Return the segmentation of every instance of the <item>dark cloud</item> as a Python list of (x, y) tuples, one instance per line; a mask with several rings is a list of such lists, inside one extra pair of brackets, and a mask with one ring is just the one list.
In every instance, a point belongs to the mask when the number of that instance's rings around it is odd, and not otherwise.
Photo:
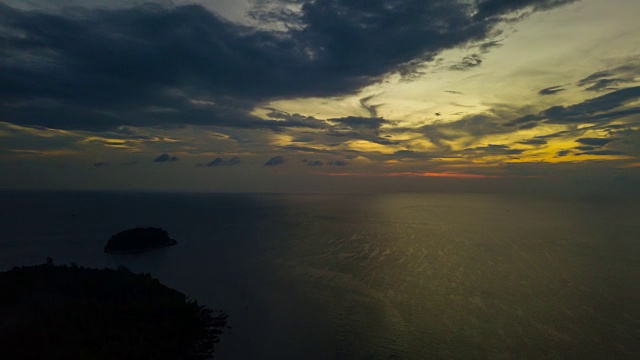
[(105, 162), (99, 162), (92, 164), (96, 167), (102, 167), (109, 166), (109, 163)]
[(563, 124), (576, 123), (590, 123), (611, 121), (623, 117), (633, 115), (640, 114), (640, 108), (636, 107), (626, 108), (621, 107), (640, 99), (640, 87), (630, 87), (622, 89), (570, 106), (553, 106), (537, 114), (529, 114), (510, 121), (505, 124), (507, 126), (543, 121), (549, 123)]
[(264, 165), (267, 166), (275, 166), (280, 165), (285, 163), (285, 158), (281, 156), (277, 156), (268, 160)]
[(517, 149), (513, 149), (506, 145), (498, 145), (490, 144), (486, 146), (479, 146), (474, 148), (466, 149), (465, 148), (465, 152), (476, 154), (481, 153), (481, 154), (502, 155), (517, 155), (522, 154), (525, 150)]
[(445, 92), (456, 95), (462, 95), (463, 93), (459, 91), (451, 90), (446, 90)]
[(629, 82), (632, 82), (629, 80), (618, 78), (607, 78), (605, 79), (600, 79), (593, 82), (590, 86), (585, 89), (588, 91), (597, 91), (612, 90), (617, 88), (617, 85)]
[(544, 145), (548, 143), (547, 140), (546, 140), (539, 138), (533, 138), (535, 139), (530, 139), (518, 142), (521, 144), (530, 145)]
[(380, 117), (374, 118), (359, 117), (353, 116), (327, 119), (331, 125), (327, 134), (332, 137), (341, 138), (343, 142), (351, 140), (364, 140), (384, 145), (395, 145), (397, 142), (381, 136), (381, 127), (384, 125), (390, 125), (395, 123)]
[(195, 166), (200, 167), (204, 166), (209, 167), (231, 166), (241, 163), (239, 157), (232, 157), (232, 158), (228, 160), (224, 160), (224, 159), (218, 157), (211, 161), (212, 162), (198, 164)]
[(367, 103), (376, 96), (375, 95), (371, 95), (371, 96), (366, 97), (359, 100), (360, 104), (369, 114), (371, 118), (377, 118), (378, 116), (377, 112), (377, 108), (383, 104), (371, 105)]
[(479, 49), (483, 54), (489, 52), (491, 49), (503, 46), (499, 40), (493, 40), (481, 44), (479, 47)]
[(321, 129), (329, 127), (329, 124), (325, 121), (317, 119), (311, 116), (306, 116), (299, 114), (292, 114), (272, 108), (265, 108), (271, 111), (266, 115), (274, 119), (278, 119), (281, 121), (273, 122), (274, 128), (277, 127), (283, 128), (284, 127), (303, 127), (315, 129)]
[(477, 67), (481, 65), (482, 63), (482, 58), (477, 54), (471, 54), (473, 55), (466, 56), (459, 62), (455, 64), (450, 67), (451, 70), (462, 71)]
[(575, 154), (578, 155), (593, 155), (601, 156), (622, 155), (626, 155), (626, 153), (621, 151), (611, 150), (593, 150), (589, 151), (585, 151), (580, 153)]
[(344, 160), (336, 160), (338, 161), (329, 162), (328, 165), (341, 166), (346, 166), (350, 164), (348, 161)]
[(560, 131), (558, 132), (545, 135), (540, 135), (535, 137), (535, 138), (544, 139), (551, 139), (566, 136), (571, 133), (569, 132), (571, 131), (563, 130), (565, 131)]
[(511, 121), (505, 124), (505, 126), (512, 126), (521, 124), (525, 124), (540, 120), (541, 119), (539, 115), (528, 114), (523, 116), (522, 116)]
[(542, 96), (549, 95), (553, 95), (566, 90), (566, 89), (561, 86), (553, 86), (541, 90), (537, 93), (540, 95), (544, 95)]
[(525, 124), (524, 124), (520, 126), (518, 128), (522, 130), (535, 128), (538, 124), (534, 122), (529, 123)]
[[(0, 55), (0, 115), (3, 121), (68, 129), (104, 129), (124, 125), (149, 126), (165, 124), (203, 124), (247, 128), (279, 129), (284, 125), (274, 121), (263, 121), (249, 114), (256, 105), (275, 98), (344, 95), (380, 80), (386, 74), (406, 71), (411, 65), (432, 59), (438, 52), (490, 38), (497, 25), (525, 12), (543, 10), (571, 2), (558, 0), (484, 1), (478, 2), (442, 0), (409, 0), (391, 5), (383, 1), (339, 0), (286, 0), (255, 8), (252, 13), (255, 19), (266, 22), (263, 27), (254, 28), (227, 21), (197, 5), (179, 6), (144, 5), (121, 8), (75, 8), (53, 12), (21, 10), (0, 4), (0, 36), (3, 40)], [(479, 64), (479, 58), (472, 55), (461, 65), (468, 67)], [(293, 11), (288, 4), (298, 4), (300, 11)], [(368, 104), (371, 116), (376, 114)]]
[(411, 150), (398, 150), (400, 151), (396, 151), (393, 155), (395, 157), (414, 157), (419, 154)]
[(598, 147), (603, 146), (617, 139), (603, 138), (580, 138), (575, 141), (585, 145), (595, 146)]
[(227, 161), (227, 165), (232, 166), (236, 165), (240, 163), (240, 158), (238, 157), (233, 157)]
[(296, 146), (292, 145), (289, 145), (285, 146), (281, 146), (278, 148), (284, 149), (290, 151), (304, 152), (313, 153), (321, 153), (332, 154), (336, 152), (332, 150), (331, 150), (312, 148), (314, 147)]
[(547, 1), (525, 0), (485, 0), (483, 1), (479, 1), (478, 12), (475, 16), (479, 18), (502, 16), (506, 16), (517, 10), (527, 9), (531, 11), (547, 10), (556, 6), (573, 2), (577, 0), (551, 0)]
[(490, 134), (504, 133), (508, 131), (504, 127), (500, 118), (494, 115), (485, 113), (486, 114), (476, 114), (467, 116), (460, 120), (452, 122), (438, 122), (420, 127), (418, 131), (422, 132), (433, 144), (440, 146), (446, 146), (443, 141), (449, 141), (468, 136), (475, 137)]
[(217, 158), (212, 161), (206, 164), (207, 167), (216, 167), (226, 165), (226, 161), (221, 158)]
[[(616, 135), (611, 131), (621, 131), (612, 128), (610, 123), (615, 120), (640, 114), (640, 108), (627, 106), (640, 99), (640, 87), (632, 87), (618, 90), (569, 106), (554, 106), (535, 114), (519, 115), (526, 112), (527, 108), (513, 108), (503, 104), (497, 104), (491, 109), (485, 113), (465, 116), (461, 120), (450, 122), (435, 122), (413, 130), (420, 132), (434, 144), (440, 147), (440, 151), (449, 151), (448, 142), (462, 139), (470, 145), (484, 136), (513, 132), (512, 127), (516, 126), (520, 129), (531, 129), (542, 123), (564, 124), (568, 125), (572, 124), (593, 123), (594, 130), (608, 131), (611, 137), (615, 136), (621, 138), (627, 136), (622, 134)], [(545, 145), (548, 138), (567, 136), (568, 132), (564, 131), (519, 142), (525, 145)], [(579, 133), (574, 130), (575, 135), (580, 136), (585, 132)], [(594, 140), (603, 143), (606, 140)]]
[(619, 85), (635, 82), (637, 77), (640, 76), (640, 62), (636, 59), (624, 65), (616, 68), (595, 72), (580, 80), (577, 85), (585, 88), (586, 91), (592, 91), (597, 92), (615, 90), (619, 88)]
[(319, 166), (323, 166), (324, 164), (324, 162), (320, 160), (306, 160), (306, 159), (302, 161), (304, 162), (309, 166), (314, 167)]
[(170, 154), (165, 153), (163, 154), (162, 154), (153, 160), (153, 162), (160, 162), (158, 163), (171, 162), (177, 161), (179, 160), (178, 157), (169, 155)]
[(328, 120), (333, 123), (339, 127), (346, 128), (355, 129), (359, 128), (374, 129), (379, 129), (383, 125), (391, 123), (383, 118), (365, 118), (361, 117), (349, 116), (350, 117), (338, 118), (333, 118)]
[(557, 158), (558, 157), (562, 157), (566, 156), (572, 152), (569, 150), (561, 150), (556, 153)]

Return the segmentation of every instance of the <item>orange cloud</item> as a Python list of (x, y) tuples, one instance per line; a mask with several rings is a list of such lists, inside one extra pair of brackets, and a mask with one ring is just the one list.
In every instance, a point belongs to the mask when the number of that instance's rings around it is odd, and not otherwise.
[(499, 176), (476, 174), (461, 173), (445, 172), (395, 172), (391, 173), (326, 173), (322, 175), (331, 176), (341, 176), (345, 177), (349, 176), (358, 177), (436, 177), (447, 178), (470, 179), (478, 179), (495, 178), (499, 178)]

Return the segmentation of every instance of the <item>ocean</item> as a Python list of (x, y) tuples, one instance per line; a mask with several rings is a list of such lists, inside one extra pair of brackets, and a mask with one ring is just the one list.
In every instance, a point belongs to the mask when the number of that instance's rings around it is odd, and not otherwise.
[[(146, 272), (208, 307), (228, 312), (230, 329), (221, 337), (216, 359), (569, 359), (630, 359), (640, 357), (640, 203), (638, 199), (566, 198), (511, 194), (422, 193), (332, 195), (73, 192), (4, 192), (0, 192), (0, 269), (43, 263), (50, 256), (57, 264), (70, 263), (99, 268), (124, 265), (136, 272)], [(103, 248), (111, 234), (137, 226), (163, 227), (179, 245), (141, 254), (104, 254)]]

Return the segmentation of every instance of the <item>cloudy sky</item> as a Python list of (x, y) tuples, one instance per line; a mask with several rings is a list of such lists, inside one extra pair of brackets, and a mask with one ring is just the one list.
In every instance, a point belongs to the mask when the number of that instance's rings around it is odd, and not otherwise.
[(339, 191), (553, 189), (564, 191), (582, 188), (630, 190), (640, 183), (640, 3), (636, 0), (197, 0), (156, 1), (94, 0), (3, 0), (0, 11), (0, 188), (102, 189), (216, 191)]

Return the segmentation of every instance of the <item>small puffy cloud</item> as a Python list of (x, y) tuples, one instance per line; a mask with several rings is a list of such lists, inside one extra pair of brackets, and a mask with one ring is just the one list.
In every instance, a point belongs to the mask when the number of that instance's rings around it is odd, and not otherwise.
[(206, 164), (206, 166), (211, 167), (216, 167), (226, 165), (226, 161), (221, 158), (217, 158), (212, 161)]
[(163, 154), (162, 154), (153, 160), (153, 162), (163, 163), (166, 162), (172, 162), (180, 160), (177, 158), (179, 157), (168, 155), (170, 154), (165, 153)]
[(200, 167), (204, 166), (209, 167), (231, 166), (232, 166), (236, 165), (240, 163), (240, 161), (239, 157), (233, 157), (228, 160), (223, 159), (219, 157), (213, 160), (212, 162), (198, 164), (195, 166)]
[(321, 160), (310, 160), (304, 159), (303, 162), (304, 162), (309, 166), (313, 167), (318, 166), (323, 166), (324, 164), (325, 163)]
[(238, 157), (232, 157), (231, 159), (227, 161), (227, 165), (232, 166), (236, 165), (240, 163), (240, 158)]
[(339, 166), (346, 166), (350, 164), (348, 161), (344, 160), (336, 160), (338, 161), (329, 162), (328, 165)]
[(284, 157), (280, 156), (275, 156), (277, 157), (273, 157), (267, 161), (264, 165), (267, 166), (275, 166), (283, 164), (286, 161)]

